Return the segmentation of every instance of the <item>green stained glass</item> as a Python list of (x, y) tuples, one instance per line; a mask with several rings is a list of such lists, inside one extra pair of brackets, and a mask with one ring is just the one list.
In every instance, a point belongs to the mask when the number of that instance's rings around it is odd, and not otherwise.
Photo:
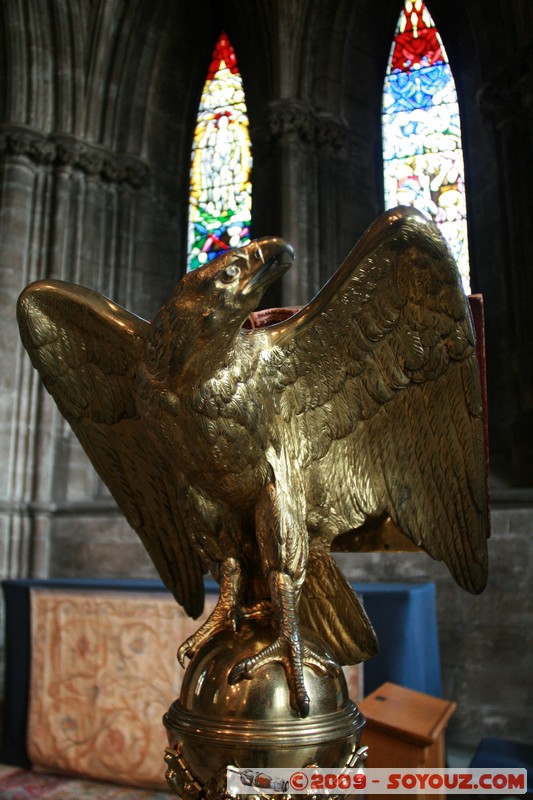
[(252, 161), (248, 119), (242, 82), (238, 69), (235, 53), (227, 36), (222, 33), (215, 48), (200, 102), (192, 150), (189, 207), (189, 247), (188, 270), (193, 269), (211, 260), (224, 250), (249, 242), (249, 230), (251, 218), (251, 173)]
[(470, 292), (464, 173), (459, 111), (454, 81), (440, 36), (423, 0), (406, 0), (399, 19), (392, 47), (384, 85), (382, 118), (385, 198), (386, 209), (401, 205), (415, 206), (433, 218), (447, 239), (461, 272), (465, 291)]

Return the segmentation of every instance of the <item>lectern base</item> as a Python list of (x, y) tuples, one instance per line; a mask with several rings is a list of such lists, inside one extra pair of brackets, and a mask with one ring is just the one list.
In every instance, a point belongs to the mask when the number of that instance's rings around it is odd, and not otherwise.
[[(349, 697), (341, 667), (332, 675), (318, 675), (306, 666), (304, 678), (310, 701), (310, 715), (303, 719), (291, 708), (286, 675), (281, 664), (275, 663), (261, 669), (254, 678), (229, 685), (229, 672), (237, 662), (258, 652), (271, 643), (275, 635), (271, 627), (252, 622), (236, 633), (231, 631), (218, 634), (208, 641), (190, 663), (184, 677), (180, 699), (174, 702), (164, 718), (169, 744), (165, 757), (167, 764), (167, 782), (175, 794), (187, 800), (218, 800), (226, 797), (226, 770), (230, 766), (267, 772), (276, 768), (331, 767), (357, 767), (365, 757), (359, 746), (364, 718)], [(313, 638), (314, 648), (320, 643)]]

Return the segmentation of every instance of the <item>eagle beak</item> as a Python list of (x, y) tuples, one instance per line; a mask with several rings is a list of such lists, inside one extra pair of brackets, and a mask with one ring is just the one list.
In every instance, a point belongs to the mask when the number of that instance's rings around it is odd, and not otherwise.
[(262, 292), (289, 269), (294, 259), (294, 251), (290, 244), (278, 237), (267, 237), (254, 241), (250, 246), (250, 252), (247, 257), (251, 275), (242, 290), (242, 294), (247, 295), (258, 292)]

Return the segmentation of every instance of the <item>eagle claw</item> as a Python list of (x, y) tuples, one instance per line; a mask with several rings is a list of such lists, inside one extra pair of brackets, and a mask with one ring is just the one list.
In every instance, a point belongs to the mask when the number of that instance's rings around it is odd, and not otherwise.
[(303, 664), (307, 665), (315, 672), (320, 675), (335, 674), (339, 669), (338, 665), (308, 644), (302, 644), (301, 649), (283, 635), (254, 656), (243, 660), (234, 665), (228, 676), (228, 684), (233, 685), (243, 679), (249, 680), (255, 677), (259, 669), (271, 663), (281, 663), (286, 673), (289, 687), (291, 705), (301, 717), (308, 717), (310, 709), (310, 700), (305, 688), (303, 673)]
[(228, 676), (228, 682), (230, 685), (234, 685), (242, 679), (250, 679), (254, 676), (250, 672), (252, 668), (252, 664), (249, 658), (234, 665)]
[[(259, 666), (254, 664), (252, 659), (245, 659), (234, 666), (230, 672), (228, 678), (228, 683), (233, 686), (242, 679), (249, 680), (253, 678)], [(302, 684), (294, 688), (294, 699), (291, 691), (291, 705), (293, 705), (301, 717), (308, 717), (310, 709), (310, 700)]]
[(189, 637), (178, 649), (177, 654), (177, 658), (181, 666), (185, 669), (185, 663), (187, 657), (191, 659), (194, 654), (193, 647), (193, 641), (194, 637)]
[[(185, 667), (186, 658), (192, 659), (205, 641), (217, 633), (229, 629), (236, 633), (239, 629), (242, 621), (252, 619), (268, 619), (272, 613), (270, 601), (262, 601), (253, 606), (248, 607), (219, 600), (216, 607), (203, 625), (191, 636), (182, 643), (177, 652), (177, 658), (182, 667)], [(239, 675), (234, 682), (243, 676)]]

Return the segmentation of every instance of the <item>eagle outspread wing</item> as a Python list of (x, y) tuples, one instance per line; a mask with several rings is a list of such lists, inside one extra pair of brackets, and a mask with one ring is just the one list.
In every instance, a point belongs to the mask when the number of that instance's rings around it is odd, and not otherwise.
[[(274, 392), (277, 426), (295, 464), (306, 478), (307, 522), (310, 539), (310, 562), (340, 533), (360, 527), (367, 520), (389, 514), (398, 529), (434, 558), (445, 562), (458, 584), (475, 594), (483, 590), (487, 577), (488, 497), (479, 369), (469, 307), (451, 251), (435, 225), (414, 209), (398, 208), (382, 216), (371, 226), (331, 280), (311, 302), (287, 320), (268, 330), (277, 371)], [(308, 595), (324, 595), (323, 570), (311, 571)]]
[(110, 490), (129, 523), (139, 535), (164, 582), (187, 612), (195, 618), (202, 612), (204, 597), (203, 570), (180, 515), (180, 487), (168, 475), (139, 417), (135, 401), (135, 373), (144, 353), (149, 323), (132, 314), (93, 291), (60, 281), (38, 281), (27, 287), (19, 299), (18, 318), (22, 340), (47, 389), (70, 424), (98, 473)]
[(377, 640), (366, 615), (329, 551), (339, 537), (357, 538), (368, 524), (387, 518), (417, 546), (446, 564), (457, 582), (471, 592), (481, 592), (487, 577), (488, 500), (480, 379), (472, 321), (455, 262), (437, 227), (414, 209), (398, 208), (378, 218), (316, 298), (288, 319), (270, 327), (242, 329), (246, 317), (257, 308), (266, 287), (291, 265), (293, 249), (281, 239), (266, 237), (225, 254), (183, 278), (150, 325), (92, 291), (60, 282), (41, 282), (27, 288), (18, 303), (22, 339), (46, 385), (134, 529), (138, 532), (163, 580), (191, 616), (198, 616), (203, 602), (201, 554), (221, 584), (220, 600), (207, 622), (179, 648), (179, 659), (194, 655), (207, 639), (240, 619), (273, 612), (278, 638), (260, 652), (237, 663), (227, 677), (230, 683), (252, 677), (269, 662), (282, 662), (287, 675), (292, 706), (304, 717), (310, 712), (303, 674), (304, 664), (324, 675), (333, 665), (316, 644), (300, 635), (299, 626), (317, 633), (338, 663), (354, 663), (375, 654)]

